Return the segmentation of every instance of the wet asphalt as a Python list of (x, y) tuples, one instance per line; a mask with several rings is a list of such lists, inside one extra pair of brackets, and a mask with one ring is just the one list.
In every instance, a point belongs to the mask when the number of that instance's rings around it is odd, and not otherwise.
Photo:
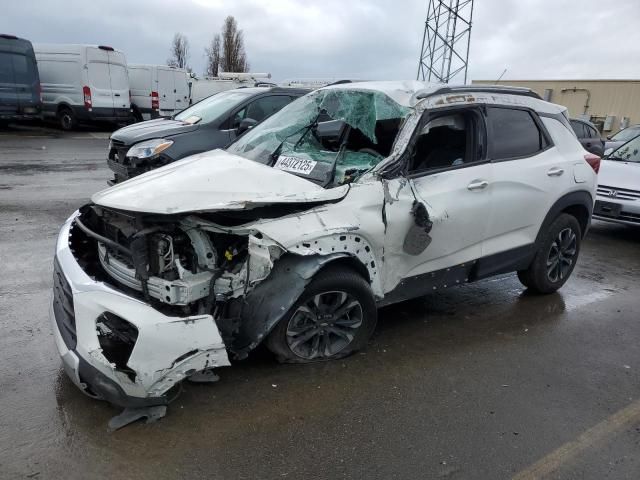
[(445, 291), (381, 310), (378, 329), (367, 350), (346, 360), (305, 366), (278, 365), (267, 352), (258, 349), (249, 359), (219, 371), (222, 380), (212, 385), (187, 384), (162, 421), (152, 424), (138, 423), (108, 434), (107, 423), (119, 410), (84, 396), (65, 376), (57, 356), (48, 320), (54, 241), (60, 224), (95, 192), (105, 187), (109, 174), (105, 160), (108, 133), (86, 131), (63, 135), (55, 130), (27, 129), (0, 132), (0, 478), (265, 479), (334, 478), (399, 479), (430, 478), (463, 479), (547, 478), (570, 479), (640, 479), (640, 229), (597, 222), (592, 226), (573, 277), (559, 293), (547, 296), (529, 295), (512, 274)]

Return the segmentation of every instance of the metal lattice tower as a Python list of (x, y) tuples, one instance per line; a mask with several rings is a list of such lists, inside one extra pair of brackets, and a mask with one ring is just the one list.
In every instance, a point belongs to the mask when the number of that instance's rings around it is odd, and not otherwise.
[(448, 83), (458, 75), (463, 75), (465, 84), (467, 80), (467, 70), (469, 54), (473, 11), (473, 0), (428, 0), (427, 18), (423, 35), (422, 44), (418, 67), (417, 79), (421, 80)]

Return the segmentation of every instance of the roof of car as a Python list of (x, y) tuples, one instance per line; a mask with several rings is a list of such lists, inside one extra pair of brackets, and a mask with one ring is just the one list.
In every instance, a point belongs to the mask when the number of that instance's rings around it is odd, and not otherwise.
[(232, 90), (235, 91), (244, 92), (251, 95), (265, 93), (285, 93), (291, 94), (304, 95), (312, 91), (311, 89), (301, 88), (279, 87), (239, 87)]
[(577, 118), (570, 118), (570, 121), (573, 122), (579, 122), (585, 124), (594, 128), (596, 128), (594, 124), (592, 122), (585, 120)]
[(417, 103), (426, 99), (438, 97), (443, 95), (458, 96), (466, 94), (484, 97), (478, 101), (488, 103), (500, 103), (504, 104), (515, 103), (551, 113), (556, 113), (566, 110), (566, 108), (544, 101), (532, 90), (527, 88), (496, 85), (453, 85), (438, 83), (433, 83), (414, 80), (412, 81), (378, 81), (345, 83), (330, 85), (319, 90), (332, 89), (376, 90), (385, 94), (401, 105), (408, 107), (414, 107)]

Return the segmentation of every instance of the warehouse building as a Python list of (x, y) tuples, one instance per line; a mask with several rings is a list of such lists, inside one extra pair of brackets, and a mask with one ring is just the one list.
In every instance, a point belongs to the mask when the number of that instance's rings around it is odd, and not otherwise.
[[(630, 125), (640, 123), (640, 80), (504, 80), (496, 83), (500, 85), (510, 85), (530, 88), (539, 94), (544, 99), (567, 107), (572, 118), (580, 118), (588, 120), (594, 123), (604, 136), (612, 134)], [(496, 84), (495, 80), (473, 80), (473, 84)]]

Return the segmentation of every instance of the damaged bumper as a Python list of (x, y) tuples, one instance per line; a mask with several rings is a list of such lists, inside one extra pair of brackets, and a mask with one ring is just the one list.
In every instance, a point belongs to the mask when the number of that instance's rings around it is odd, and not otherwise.
[(91, 278), (79, 265), (69, 246), (70, 226), (77, 212), (64, 225), (58, 237), (54, 267), (54, 296), (50, 312), (56, 344), (66, 372), (73, 382), (86, 394), (125, 407), (168, 404), (169, 391), (184, 379), (203, 370), (229, 365), (226, 349), (215, 321), (211, 315), (196, 315), (184, 317), (167, 316), (142, 301), (125, 294)]

